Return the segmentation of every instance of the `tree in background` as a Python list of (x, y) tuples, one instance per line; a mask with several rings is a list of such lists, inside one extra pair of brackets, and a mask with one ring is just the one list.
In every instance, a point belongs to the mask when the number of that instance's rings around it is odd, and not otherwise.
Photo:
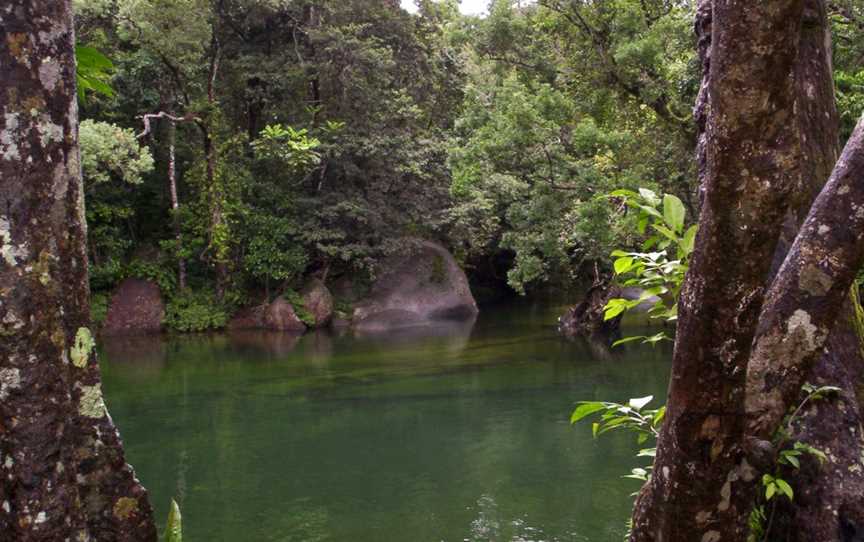
[[(253, 2), (245, 0), (166, 2), (154, 0), (79, 0), (81, 15), (77, 24), (81, 41), (103, 50), (115, 62), (115, 98), (98, 97), (87, 103), (86, 116), (141, 131), (142, 115), (153, 121), (146, 138), (158, 167), (137, 187), (130, 204), (136, 210), (128, 225), (136, 240), (121, 257), (121, 265), (93, 275), (115, 278), (99, 282), (106, 289), (122, 277), (140, 255), (154, 254), (186, 276), (191, 289), (204, 292), (227, 289), (222, 306), (245, 302), (249, 292), (256, 301), (260, 291), (290, 287), (307, 275), (367, 275), (376, 256), (400, 246), (405, 235), (446, 236), (449, 176), (446, 164), (447, 135), (463, 95), (458, 55), (448, 36), (460, 19), (455, 7), (426, 2), (417, 18), (386, 1), (314, 2)], [(262, 151), (277, 127), (287, 134), (304, 134), (287, 140), (281, 157)], [(314, 161), (304, 160), (303, 140), (316, 142)]]
[(0, 63), (3, 67), (0, 127), (0, 254), (0, 336), (0, 472), (0, 533), (20, 542), (68, 540), (125, 541), (156, 541), (156, 531), (147, 495), (124, 458), (121, 440), (102, 399), (100, 377), (89, 320), (89, 298), (85, 219), (79, 150), (71, 2), (13, 0), (0, 14), (5, 39), (0, 44)]
[(474, 23), (476, 35), (463, 54), (468, 76), (462, 114), (456, 125), (450, 152), (453, 204), (450, 211), (453, 239), (474, 259), (504, 251), (513, 254), (507, 282), (519, 292), (547, 281), (566, 285), (606, 259), (614, 246), (634, 243), (624, 205), (614, 206), (602, 197), (615, 189), (645, 187), (679, 195), (695, 216), (698, 206), (694, 191), (692, 157), (696, 139), (688, 111), (698, 88), (698, 67), (691, 42), (692, 6), (682, 2), (542, 2), (526, 6), (507, 0), (492, 2), (488, 18)]

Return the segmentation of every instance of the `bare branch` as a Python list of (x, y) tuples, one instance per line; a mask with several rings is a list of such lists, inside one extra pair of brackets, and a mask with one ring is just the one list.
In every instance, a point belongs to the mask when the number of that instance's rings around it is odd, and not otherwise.
[(175, 116), (161, 110), (160, 112), (156, 113), (142, 115), (137, 117), (143, 121), (144, 128), (141, 133), (136, 135), (136, 139), (142, 139), (151, 133), (151, 121), (154, 119), (160, 119), (164, 118), (176, 123), (179, 122), (198, 122), (202, 119), (191, 115), (180, 117)]

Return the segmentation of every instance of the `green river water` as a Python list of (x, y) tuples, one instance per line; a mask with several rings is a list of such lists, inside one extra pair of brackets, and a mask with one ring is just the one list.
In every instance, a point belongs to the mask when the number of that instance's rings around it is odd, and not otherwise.
[(560, 309), (517, 305), (485, 308), (475, 324), (368, 337), (321, 333), (299, 337), (266, 333), (105, 340), (101, 347), (106, 400), (125, 442), (129, 460), (150, 492), (161, 521), (173, 496), (182, 505), (185, 542), (330, 541), (346, 542), (577, 541), (621, 541), (636, 481), (621, 478), (634, 466), (635, 439), (626, 434), (612, 434), (593, 441), (589, 423), (571, 426), (568, 420), (576, 400), (619, 400), (652, 394), (663, 400), (669, 368), (670, 349), (626, 345), (610, 355), (584, 342), (568, 342), (557, 335), (554, 325)]

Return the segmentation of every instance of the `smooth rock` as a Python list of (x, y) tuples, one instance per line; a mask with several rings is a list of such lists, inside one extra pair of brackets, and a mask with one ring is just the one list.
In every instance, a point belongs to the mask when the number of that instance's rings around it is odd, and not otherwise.
[(112, 295), (105, 321), (102, 328), (102, 333), (108, 335), (157, 333), (161, 331), (165, 313), (165, 305), (158, 285), (150, 281), (141, 279), (126, 279), (118, 287)]
[(277, 331), (305, 332), (306, 326), (297, 316), (292, 305), (285, 299), (279, 297), (272, 302), (267, 307), (264, 313), (264, 323), (266, 328)]
[(379, 331), (446, 321), (463, 321), (473, 319), (479, 311), (469, 287), (467, 278), (453, 256), (442, 246), (434, 242), (419, 240), (409, 240), (406, 249), (387, 258), (379, 264), (377, 277), (367, 297), (355, 305), (353, 320), (356, 329), (364, 331)]
[(321, 280), (312, 278), (300, 292), (306, 309), (312, 317), (314, 321), (313, 327), (322, 327), (330, 323), (333, 316), (334, 306), (334, 302), (333, 297), (329, 290)]

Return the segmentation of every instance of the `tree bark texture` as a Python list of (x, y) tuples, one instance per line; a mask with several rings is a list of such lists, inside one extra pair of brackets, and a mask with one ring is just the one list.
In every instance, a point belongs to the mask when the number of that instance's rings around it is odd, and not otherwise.
[[(854, 317), (847, 293), (861, 261), (862, 224), (853, 216), (864, 197), (852, 188), (854, 177), (864, 174), (864, 151), (856, 133), (798, 235), (798, 228), (836, 159), (837, 125), (830, 66), (830, 38), (822, 0), (749, 3), (729, 0), (714, 0), (712, 10), (700, 1), (697, 11), (700, 56), (708, 70), (696, 108), (696, 119), (706, 121), (698, 155), (705, 199), (696, 250), (683, 291), (667, 417), (658, 446), (653, 478), (640, 494), (634, 514), (634, 540), (746, 540), (747, 521), (761, 473), (748, 462), (745, 435), (770, 438), (790, 406), (796, 404), (804, 380), (844, 386), (844, 402), (819, 406), (818, 423), (809, 410), (797, 431), (803, 440), (836, 452), (821, 476), (811, 465), (799, 474), (800, 481), (811, 481), (784, 521), (789, 540), (851, 540), (859, 528), (860, 467), (860, 414), (852, 390), (859, 374), (860, 349), (851, 324)], [(771, 260), (785, 261), (774, 281)], [(763, 292), (769, 283), (771, 287), (763, 305)]]
[(83, 193), (77, 137), (74, 41), (70, 1), (10, 0), (0, 6), (0, 110), (0, 348), (0, 540), (21, 542), (74, 540), (111, 541), (156, 541), (156, 532), (147, 495), (124, 458), (121, 441), (102, 400), (100, 375), (89, 327), (89, 297)]
[(658, 444), (654, 475), (638, 498), (634, 512), (633, 540), (694, 541), (744, 540), (739, 511), (733, 510), (723, 487), (728, 477), (749, 477), (752, 473), (738, 471), (743, 413), (743, 394), (746, 364), (772, 256), (798, 176), (797, 161), (800, 145), (796, 131), (787, 128), (794, 119), (795, 86), (794, 77), (803, 1), (774, 1), (714, 0), (712, 16), (708, 99), (710, 109), (706, 123), (704, 199), (696, 247), (681, 294), (678, 329), (666, 417)]
[[(856, 324), (856, 307), (859, 302), (857, 296), (843, 303), (841, 315), (831, 331), (827, 345), (806, 379), (812, 384), (837, 386), (843, 389), (840, 399), (809, 404), (800, 421), (794, 424), (792, 438), (828, 453), (831, 460), (822, 466), (811, 457), (804, 457), (804, 469), (784, 474), (793, 486), (796, 496), (794, 502), (778, 501), (771, 535), (772, 539), (803, 542), (813, 540), (828, 542), (852, 540), (861, 535), (861, 513), (864, 509), (864, 474), (862, 470), (861, 411), (856, 389), (864, 374), (864, 359), (861, 352), (861, 336)], [(790, 210), (775, 256), (772, 280), (789, 251), (810, 208), (836, 164), (839, 146), (839, 121), (834, 92), (830, 25), (824, 0), (806, 0), (798, 62), (796, 68), (796, 123), (802, 138), (801, 170), (802, 174), (801, 198), (796, 198), (796, 209)], [(750, 494), (759, 489), (750, 487)]]

